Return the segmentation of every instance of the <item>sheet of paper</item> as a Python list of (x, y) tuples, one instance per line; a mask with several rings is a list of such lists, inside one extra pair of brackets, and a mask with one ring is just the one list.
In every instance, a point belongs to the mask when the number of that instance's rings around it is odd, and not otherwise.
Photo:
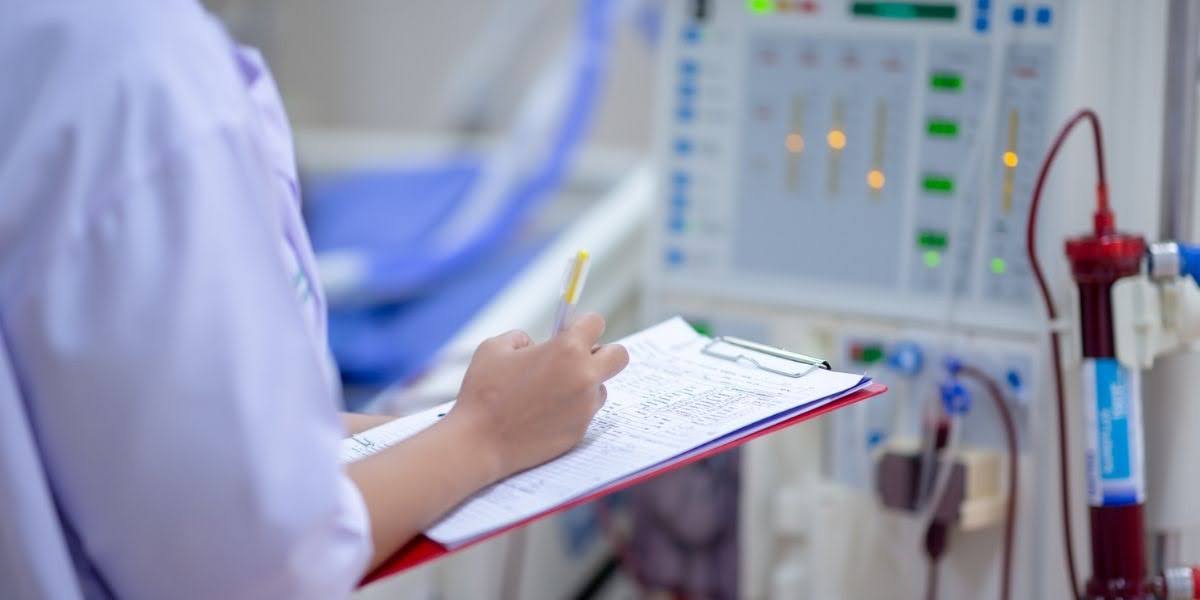
[[(771, 373), (749, 364), (724, 360), (700, 352), (710, 340), (698, 334), (678, 317), (622, 340), (631, 353), (630, 367), (608, 382), (608, 399), (578, 446), (558, 459), (519, 474), (482, 491), (452, 511), (425, 533), (447, 547), (456, 547), (491, 532), (546, 511), (602, 487), (637, 475), (645, 470), (766, 427), (805, 410), (811, 410), (866, 383), (860, 375), (816, 370), (799, 379)], [(356, 460), (398, 442), (437, 421), (450, 408), (447, 404), (398, 420), (346, 439), (343, 448), (343, 462)]]
[(366, 457), (407, 438), (430, 426), (446, 414), (453, 405), (452, 401), (392, 421), (344, 439), (342, 445), (340, 458), (342, 463), (352, 462)]

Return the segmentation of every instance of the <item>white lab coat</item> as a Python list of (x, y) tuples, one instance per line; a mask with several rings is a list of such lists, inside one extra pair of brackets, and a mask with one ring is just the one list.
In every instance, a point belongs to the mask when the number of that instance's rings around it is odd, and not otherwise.
[(0, 0), (0, 415), (0, 598), (338, 598), (351, 592), (370, 554), (367, 516), (360, 495), (337, 461), (342, 430), (325, 345), (324, 302), (315, 283), (312, 255), (300, 216), (290, 135), (272, 80), (255, 53), (238, 48), (194, 0), (116, 0), (83, 2)]

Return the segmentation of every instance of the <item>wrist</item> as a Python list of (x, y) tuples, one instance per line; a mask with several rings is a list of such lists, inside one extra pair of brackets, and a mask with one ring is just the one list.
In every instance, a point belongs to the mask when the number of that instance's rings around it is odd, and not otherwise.
[(444, 419), (442, 424), (447, 430), (455, 455), (462, 456), (467, 464), (461, 465), (475, 475), (477, 486), (481, 488), (499, 480), (506, 475), (502, 458), (495, 440), (494, 429), (488, 421), (468, 410), (464, 410), (455, 408)]

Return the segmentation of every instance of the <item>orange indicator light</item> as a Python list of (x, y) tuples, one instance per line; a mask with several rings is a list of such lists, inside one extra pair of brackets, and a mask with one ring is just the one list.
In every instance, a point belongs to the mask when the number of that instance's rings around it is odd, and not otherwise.
[(785, 144), (787, 149), (790, 153), (797, 154), (801, 153), (804, 149), (805, 146), (803, 137), (798, 133), (791, 133), (786, 136)]
[(837, 129), (832, 129), (827, 136), (827, 141), (830, 147), (835, 150), (841, 150), (845, 148), (846, 144), (846, 136), (844, 132)]
[(869, 187), (875, 190), (879, 190), (883, 188), (886, 180), (883, 172), (877, 169), (872, 169), (867, 174), (867, 183)]

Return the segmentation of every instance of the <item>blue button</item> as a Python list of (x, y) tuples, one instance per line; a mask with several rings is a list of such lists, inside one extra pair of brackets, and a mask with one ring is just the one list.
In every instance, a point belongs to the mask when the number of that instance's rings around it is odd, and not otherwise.
[(685, 139), (677, 139), (675, 142), (674, 147), (676, 154), (681, 155), (689, 155), (692, 149), (692, 145), (690, 141)]
[(969, 393), (965, 387), (956, 379), (951, 379), (940, 384), (940, 389), (944, 408), (946, 412), (952, 415), (962, 415), (969, 411), (971, 406), (971, 398)]
[(682, 83), (679, 88), (679, 92), (680, 96), (686, 98), (690, 98), (696, 94), (696, 86), (689, 83)]
[(672, 176), (674, 185), (678, 188), (681, 188), (685, 186), (689, 183), (689, 176), (686, 172), (680, 171), (675, 171)]
[(672, 196), (671, 204), (674, 208), (680, 209), (684, 208), (688, 203), (687, 197), (682, 194), (676, 194)]
[(685, 42), (692, 44), (698, 43), (701, 38), (701, 32), (699, 27), (693, 26), (689, 26), (684, 28), (682, 37)]
[(985, 11), (989, 9), (991, 4), (990, 0), (977, 0), (977, 8), (981, 10), (985, 10)]
[(686, 76), (693, 76), (697, 74), (699, 67), (696, 61), (690, 59), (681, 61), (680, 66), (680, 72)]
[(1005, 377), (1008, 384), (1013, 391), (1020, 391), (1023, 386), (1023, 381), (1020, 373), (1017, 370), (1013, 369), (1007, 372)]
[(922, 347), (915, 342), (903, 341), (896, 344), (891, 350), (887, 362), (888, 366), (900, 373), (907, 376), (917, 376), (922, 370), (924, 357)]
[(981, 32), (987, 31), (989, 24), (988, 19), (984, 16), (979, 16), (975, 21), (974, 26), (976, 31)]
[(1035, 15), (1035, 19), (1038, 24), (1042, 26), (1049, 26), (1052, 21), (1053, 12), (1051, 6), (1043, 6), (1037, 8)]
[(877, 429), (873, 429), (868, 433), (867, 444), (868, 449), (873, 449), (881, 443), (886, 438), (883, 432)]
[(1023, 5), (1014, 5), (1012, 8), (1011, 18), (1013, 23), (1019, 25), (1025, 23), (1027, 16), (1027, 8)]
[(666, 261), (669, 265), (676, 266), (681, 265), (685, 260), (684, 254), (679, 248), (671, 248), (666, 251), (665, 257)]
[(685, 122), (690, 122), (694, 116), (694, 112), (690, 107), (686, 106), (681, 106), (676, 113), (678, 120)]
[(685, 228), (685, 221), (682, 216), (675, 216), (670, 219), (669, 226), (672, 231), (677, 232), (683, 232)]

